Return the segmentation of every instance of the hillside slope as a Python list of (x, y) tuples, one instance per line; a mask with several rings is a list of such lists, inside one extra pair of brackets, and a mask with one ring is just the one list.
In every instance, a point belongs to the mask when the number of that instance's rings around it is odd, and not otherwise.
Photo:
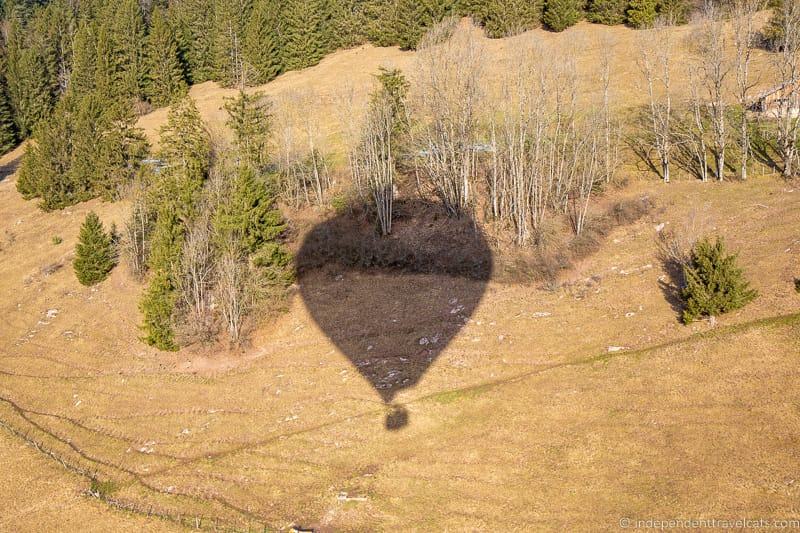
[[(622, 517), (647, 518), (654, 515), (787, 517), (796, 511), (800, 391), (796, 388), (800, 300), (791, 283), (800, 272), (800, 189), (769, 176), (725, 184), (678, 181), (670, 185), (632, 175), (632, 183), (615, 197), (649, 196), (658, 208), (645, 220), (613, 231), (599, 253), (577, 265), (557, 291), (493, 282), (461, 332), (424, 374), (418, 385), (396, 396), (409, 412), (409, 424), (400, 431), (385, 431), (382, 399), (319, 328), (298, 294), (293, 296), (287, 313), (258, 330), (249, 349), (233, 354), (201, 348), (161, 354), (139, 342), (137, 301), (142, 289), (120, 266), (104, 284), (90, 290), (79, 285), (71, 270), (72, 252), (84, 214), (94, 209), (106, 223), (122, 223), (128, 205), (90, 202), (57, 213), (43, 213), (17, 195), (12, 172), (19, 150), (0, 161), (0, 283), (0, 420), (87, 475), (114, 482), (106, 497), (147, 512), (165, 513), (187, 524), (286, 527), (293, 523), (345, 530), (538, 528), (612, 529)], [(681, 227), (690, 217), (707, 231), (724, 235), (762, 296), (747, 308), (717, 321), (680, 325), (668, 274), (657, 260), (655, 237), (658, 224)], [(270, 95), (316, 94), (309, 112), (332, 134), (338, 127), (333, 106), (340, 88), (351, 86), (362, 102), (379, 65), (410, 68), (414, 53), (364, 47), (335, 54), (310, 70), (285, 75), (263, 88)], [(615, 36), (619, 101), (636, 104), (635, 31), (580, 25), (560, 35), (537, 32), (484, 44), (498, 73), (526, 41), (549, 40), (575, 45), (589, 99), (596, 88), (596, 47), (576, 45), (609, 33)], [(0, 513), (0, 529), (48, 529), (60, 523), (59, 509), (38, 492)], [(211, 127), (221, 127), (224, 90), (207, 83), (191, 89)], [(22, 453), (0, 480), (16, 484), (42, 467), (41, 458)], [(358, 274), (342, 273), (340, 279), (364, 302), (376, 297), (376, 284), (359, 283)], [(406, 282), (425, 284), (461, 297), (446, 279), (433, 277)], [(140, 120), (152, 137), (166, 115), (161, 109)], [(78, 501), (74, 516), (94, 517), (96, 502)], [(448, 311), (428, 325), (432, 336), (450, 316)], [(331, 135), (331, 148), (342, 149), (337, 135)], [(26, 507), (46, 508), (31, 518)], [(675, 29), (677, 39), (692, 29)]]

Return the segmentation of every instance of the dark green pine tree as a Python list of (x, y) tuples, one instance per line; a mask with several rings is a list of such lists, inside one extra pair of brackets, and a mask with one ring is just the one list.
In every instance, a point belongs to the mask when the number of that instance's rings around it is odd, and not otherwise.
[(148, 151), (148, 145), (143, 131), (136, 126), (136, 118), (132, 108), (125, 102), (107, 102), (103, 109), (100, 121), (102, 127), (95, 157), (95, 176), (92, 182), (92, 194), (108, 201), (117, 201), (125, 187), (133, 181), (139, 171)]
[(256, 0), (253, 9), (252, 15), (246, 25), (244, 40), (244, 56), (246, 61), (252, 69), (250, 83), (255, 84), (262, 84), (274, 79), (283, 69), (280, 38), (281, 32), (280, 4), (278, 0)]
[(159, 157), (170, 166), (170, 174), (178, 173), (187, 181), (178, 188), (183, 188), (189, 197), (183, 197), (180, 191), (175, 191), (183, 198), (172, 198), (184, 205), (193, 205), (194, 195), (205, 179), (208, 171), (211, 152), (209, 134), (194, 102), (191, 97), (186, 96), (170, 108), (167, 122), (160, 132), (161, 138)]
[(687, 285), (681, 293), (687, 304), (683, 314), (684, 323), (688, 324), (703, 316), (714, 316), (742, 308), (758, 296), (758, 292), (752, 289), (744, 277), (742, 269), (737, 266), (737, 255), (727, 253), (723, 240), (719, 237), (714, 244), (706, 238), (696, 244), (692, 252), (691, 262), (683, 269)]
[(18, 141), (16, 128), (8, 101), (6, 81), (4, 76), (0, 76), (0, 154), (4, 154), (10, 151), (17, 145)]
[(393, 46), (398, 45), (399, 41), (397, 22), (397, 2), (387, 2), (383, 0), (365, 0), (360, 8), (363, 13), (364, 20), (365, 20), (363, 29), (368, 40), (378, 46)]
[(119, 0), (108, 5), (106, 15), (111, 21), (113, 47), (119, 59), (121, 94), (136, 99), (143, 99), (145, 80), (144, 50), (145, 40), (145, 25), (142, 10), (138, 0)]
[(252, 10), (252, 0), (224, 0), (216, 2), (215, 7), (214, 32), (214, 51), (217, 81), (228, 87), (243, 87), (247, 85), (251, 67), (245, 62), (245, 28)]
[(143, 323), (141, 327), (144, 334), (141, 341), (162, 351), (177, 351), (179, 347), (176, 342), (175, 336), (173, 316), (177, 300), (177, 293), (168, 272), (159, 269), (154, 274), (139, 305), (140, 311), (143, 316)]
[(489, 36), (496, 38), (514, 35), (540, 26), (542, 15), (542, 2), (535, 0), (487, 0), (481, 14), (483, 24)]
[(74, 10), (68, 0), (53, 0), (38, 8), (34, 11), (27, 30), (29, 46), (38, 50), (44, 62), (49, 86), (54, 98), (59, 96), (65, 92), (72, 60), (73, 39), (77, 23)]
[(82, 20), (74, 37), (73, 51), (73, 61), (69, 89), (74, 94), (86, 94), (94, 90), (94, 84), (96, 67), (95, 63), (96, 51), (96, 25), (93, 21)]
[(177, 43), (161, 9), (156, 9), (152, 15), (150, 30), (146, 43), (145, 52), (145, 65), (146, 74), (145, 93), (152, 104), (159, 107), (171, 104), (186, 94), (187, 88), (183, 70), (179, 58)]
[(626, 22), (626, 12), (628, 5), (628, 0), (590, 0), (588, 7), (587, 16), (588, 20), (594, 23), (609, 25), (617, 25)]
[(286, 70), (296, 70), (315, 65), (320, 61), (329, 50), (327, 37), (324, 33), (326, 13), (324, 0), (287, 0), (283, 5), (282, 15), (283, 23), (283, 62)]
[(29, 46), (26, 40), (25, 30), (18, 20), (12, 19), (8, 24), (6, 32), (7, 37), (6, 46), (6, 78), (8, 82), (8, 95), (18, 132), (24, 138), (32, 134), (37, 124), (51, 113), (54, 101), (51, 83), (48, 74), (47, 63), (39, 48)]
[(560, 32), (576, 24), (583, 17), (583, 3), (576, 0), (547, 0), (543, 17), (543, 21), (547, 27), (553, 31)]
[(627, 24), (635, 28), (649, 28), (654, 24), (657, 16), (657, 4), (656, 0), (631, 0), (627, 12)]
[(215, 62), (214, 51), (215, 33), (214, 29), (215, 11), (212, 3), (207, 0), (182, 0), (178, 2), (170, 2), (165, 15), (168, 24), (173, 28), (181, 61), (185, 68), (187, 80), (194, 85), (213, 79), (215, 74)]
[(117, 52), (114, 31), (111, 20), (106, 20), (98, 23), (95, 37), (95, 55), (94, 84), (93, 91), (101, 95), (106, 99), (114, 99), (128, 96), (123, 81), (123, 56)]
[(76, 256), (73, 265), (74, 271), (79, 282), (86, 286), (94, 285), (106, 279), (115, 265), (115, 252), (111, 235), (105, 231), (99, 217), (93, 212), (89, 212), (80, 230), (79, 239), (75, 249)]
[(396, 20), (397, 44), (404, 49), (415, 49), (427, 31), (448, 16), (455, 13), (454, 2), (447, 0), (398, 0), (396, 14)]
[(268, 149), (271, 131), (271, 106), (262, 93), (249, 95), (241, 90), (236, 98), (227, 99), (224, 107), (229, 117), (227, 124), (233, 130), (239, 164), (259, 170), (264, 169), (268, 162)]
[(367, 41), (369, 33), (368, 29), (369, 23), (366, 10), (369, 0), (328, 0), (328, 6), (329, 18), (324, 33), (329, 36), (329, 49), (351, 48)]
[(251, 253), (259, 251), (264, 245), (275, 242), (286, 231), (286, 224), (276, 205), (276, 192), (271, 180), (259, 175), (251, 166), (239, 166), (229, 192), (215, 215), (214, 226), (219, 236), (235, 235), (246, 250)]
[(40, 122), (34, 135), (34, 142), (29, 145), (23, 158), (17, 183), (17, 190), (27, 199), (40, 198), (40, 207), (46, 211), (60, 209), (92, 198), (91, 187), (92, 174), (83, 174), (74, 170), (73, 144), (80, 136), (76, 131), (77, 124), (74, 97), (67, 95), (58, 104), (50, 119)]

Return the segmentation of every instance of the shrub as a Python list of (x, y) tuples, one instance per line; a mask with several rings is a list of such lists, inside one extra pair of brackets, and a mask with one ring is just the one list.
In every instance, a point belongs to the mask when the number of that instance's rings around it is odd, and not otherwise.
[(63, 239), (59, 236), (54, 236), (53, 235), (52, 240), (53, 245), (60, 245), (63, 241)]
[(79, 242), (76, 246), (76, 256), (73, 267), (78, 281), (85, 286), (90, 286), (105, 280), (115, 265), (114, 256), (114, 249), (111, 236), (105, 231), (99, 217), (93, 212), (89, 212), (80, 230)]
[(800, 278), (795, 278), (794, 281), (794, 287), (796, 292), (799, 293), (800, 293)]
[(692, 250), (690, 263), (684, 267), (686, 285), (681, 294), (687, 305), (683, 315), (684, 323), (689, 324), (702, 316), (713, 316), (740, 309), (757, 297), (757, 291), (751, 289), (743, 275), (743, 271), (737, 266), (737, 255), (727, 253), (723, 240), (719, 237), (714, 244), (707, 238), (698, 242)]

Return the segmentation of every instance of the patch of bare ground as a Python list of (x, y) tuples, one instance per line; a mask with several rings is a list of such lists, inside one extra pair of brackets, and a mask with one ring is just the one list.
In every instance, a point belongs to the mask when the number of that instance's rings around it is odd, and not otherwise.
[[(608, 200), (649, 196), (658, 208), (633, 224), (617, 227), (605, 236), (599, 252), (581, 259), (554, 290), (542, 291), (537, 283), (491, 283), (469, 321), (416, 384), (394, 398), (409, 411), (409, 423), (401, 432), (384, 430), (386, 410), (378, 394), (316, 324), (298, 294), (291, 298), (287, 312), (257, 331), (244, 354), (215, 353), (212, 348), (162, 355), (139, 343), (137, 301), (142, 289), (121, 267), (96, 289), (81, 288), (70, 269), (72, 252), (84, 214), (93, 208), (106, 223), (123, 221), (127, 205), (92, 202), (54, 213), (42, 213), (19, 197), (11, 175), (0, 181), (0, 420), (84, 476), (80, 482), (58, 464), (10, 437), (0, 480), (39, 488), (7, 496), (15, 512), (0, 512), (0, 529), (49, 529), (55, 509), (64, 508), (65, 519), (112, 523), (117, 515), (108, 507), (75, 496), (94, 477), (103, 484), (105, 498), (137, 509), (213, 526), (286, 528), (293, 523), (335, 530), (593, 529), (616, 529), (620, 517), (685, 516), (789, 516), (797, 512), (800, 414), (797, 363), (800, 301), (791, 283), (800, 271), (800, 188), (767, 176), (741, 183), (709, 184), (677, 180), (669, 185), (634, 177), (623, 193), (611, 193)], [(657, 252), (656, 227), (683, 224), (692, 212), (702, 217), (708, 232), (724, 235), (761, 296), (752, 305), (716, 321), (681, 326)], [(285, 92), (316, 86), (331, 90), (346, 74), (365, 96), (371, 73), (388, 60), (407, 66), (414, 54), (364, 47), (336, 54), (314, 69), (281, 77), (266, 89)], [(206, 117), (217, 122), (224, 92), (209, 83), (192, 90)], [(486, 45), (510, 53), (524, 39), (571, 39), (596, 28), (582, 25), (559, 36), (538, 32)], [(599, 28), (620, 38), (619, 63), (633, 79), (634, 31)], [(356, 285), (353, 297), (367, 301), (380, 295), (380, 278)], [(447, 281), (424, 273), (426, 286), (450, 291)], [(161, 119), (159, 111), (141, 120), (151, 134)], [(432, 331), (450, 319), (449, 313), (427, 319)], [(161, 520), (140, 526), (162, 529)]]

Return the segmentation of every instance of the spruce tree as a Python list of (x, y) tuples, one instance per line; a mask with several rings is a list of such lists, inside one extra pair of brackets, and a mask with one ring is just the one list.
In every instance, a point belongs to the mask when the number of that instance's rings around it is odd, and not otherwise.
[(50, 120), (39, 122), (34, 137), (34, 142), (29, 145), (23, 157), (17, 182), (17, 190), (27, 199), (40, 198), (40, 207), (46, 211), (60, 209), (92, 198), (91, 181), (92, 176), (73, 171), (73, 142), (77, 136), (75, 128), (77, 124), (74, 98), (68, 95), (59, 102)]
[(86, 286), (94, 285), (106, 279), (115, 265), (115, 253), (111, 235), (105, 231), (99, 217), (93, 212), (89, 212), (81, 228), (75, 251), (76, 256), (73, 265), (76, 276), (79, 282)]
[(141, 7), (138, 0), (119, 0), (108, 5), (107, 10), (109, 11), (106, 16), (111, 20), (112, 35), (114, 51), (119, 57), (121, 93), (126, 96), (138, 99), (142, 99), (145, 80), (144, 51), (145, 35), (145, 26)]
[(609, 25), (617, 25), (626, 22), (626, 10), (628, 6), (627, 0), (590, 0), (587, 15), (588, 20), (594, 23)]
[(488, 0), (482, 10), (482, 16), (481, 20), (489, 36), (496, 38), (514, 35), (539, 26), (542, 15), (542, 3), (536, 0)]
[(152, 14), (150, 30), (145, 47), (145, 69), (146, 73), (145, 92), (151, 103), (157, 107), (169, 105), (186, 94), (187, 86), (179, 59), (178, 47), (171, 28), (167, 23), (162, 9), (156, 9)]
[(181, 173), (186, 179), (187, 193), (193, 195), (205, 179), (209, 166), (211, 149), (209, 136), (206, 127), (194, 102), (189, 96), (185, 96), (170, 109), (167, 122), (160, 131), (161, 139), (160, 157), (171, 167), (171, 171)]
[(703, 316), (714, 316), (742, 308), (757, 297), (758, 293), (750, 287), (737, 263), (737, 255), (728, 254), (722, 239), (718, 237), (714, 244), (706, 238), (697, 243), (693, 249), (690, 263), (683, 269), (687, 285), (681, 293), (687, 305), (683, 315), (684, 322), (688, 324)]
[(6, 80), (4, 76), (0, 76), (0, 155), (7, 153), (17, 145), (17, 133), (12, 114), (8, 101)]
[(221, 235), (236, 235), (242, 247), (251, 253), (257, 252), (266, 244), (276, 241), (286, 229), (285, 221), (276, 206), (276, 196), (275, 188), (271, 180), (258, 175), (251, 166), (239, 166), (230, 191), (215, 216), (215, 228)]
[(96, 30), (96, 24), (91, 21), (83, 20), (79, 25), (78, 29), (74, 37), (73, 51), (73, 61), (69, 89), (72, 94), (85, 94), (94, 91), (96, 46), (95, 38)]
[(49, 115), (53, 107), (54, 101), (51, 83), (48, 74), (47, 60), (43, 56), (40, 48), (30, 46), (26, 41), (25, 29), (17, 19), (11, 19), (6, 30), (6, 74), (8, 85), (8, 95), (18, 131), (23, 138), (29, 136), (40, 121)]
[(178, 347), (175, 338), (173, 315), (177, 298), (177, 293), (166, 271), (157, 271), (151, 280), (139, 306), (143, 317), (143, 323), (141, 327), (144, 333), (142, 340), (149, 345), (164, 351), (177, 351)]
[(329, 50), (328, 45), (328, 40), (324, 34), (326, 12), (324, 0), (287, 0), (283, 6), (282, 15), (284, 32), (283, 37), (283, 57), (285, 70), (294, 70), (306, 68), (317, 64)]
[(214, 52), (216, 71), (216, 80), (228, 87), (243, 87), (247, 84), (250, 67), (245, 61), (245, 27), (252, 9), (252, 0), (227, 0), (216, 2), (215, 7), (214, 32)]
[(224, 107), (229, 117), (227, 124), (233, 130), (238, 158), (241, 164), (253, 167), (258, 170), (264, 169), (268, 162), (268, 148), (271, 130), (271, 120), (270, 105), (262, 93), (250, 95), (241, 90), (236, 98), (227, 99)]
[(208, 0), (183, 0), (179, 2), (171, 3), (165, 14), (168, 23), (174, 30), (181, 62), (186, 67), (187, 80), (194, 85), (213, 79), (215, 74), (215, 58), (214, 54), (215, 32), (215, 10)]
[(657, 14), (657, 4), (656, 0), (631, 0), (627, 12), (627, 24), (635, 28), (650, 28), (655, 22)]
[(252, 69), (252, 84), (259, 84), (265, 83), (275, 78), (282, 70), (282, 50), (280, 38), (281, 31), (280, 12), (280, 2), (276, 0), (256, 0), (252, 14), (245, 28), (244, 45), (244, 53), (245, 59)]
[(543, 17), (543, 22), (553, 31), (560, 32), (576, 24), (581, 18), (583, 14), (582, 9), (583, 4), (576, 0), (547, 0)]
[(396, 15), (397, 44), (404, 49), (415, 49), (428, 30), (440, 22), (446, 17), (455, 13), (454, 1), (446, 0), (398, 0)]

